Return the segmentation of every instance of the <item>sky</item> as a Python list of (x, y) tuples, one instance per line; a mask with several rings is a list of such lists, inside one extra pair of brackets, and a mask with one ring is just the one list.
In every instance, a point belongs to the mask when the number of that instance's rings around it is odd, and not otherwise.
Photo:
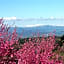
[[(41, 18), (39, 17), (47, 18), (51, 18), (49, 17), (56, 18), (64, 18), (64, 0), (0, 0), (0, 17), (6, 17), (4, 18), (8, 17), (12, 17), (16, 18), (14, 17), (19, 18), (24, 18), (22, 19), (27, 18)], [(54, 21), (56, 22), (52, 21), (52, 22), (50, 20), (49, 23), (47, 22), (49, 21), (45, 22), (47, 21), (40, 21), (40, 23), (37, 21), (25, 21), (21, 22), (23, 21), (20, 22), (16, 21), (16, 23), (15, 21), (16, 25), (21, 26), (32, 25), (32, 26), (36, 24), (36, 25), (40, 25), (47, 24), (48, 23), (49, 24), (53, 24), (51, 23), (55, 24), (56, 25), (58, 23), (58, 25), (64, 25), (64, 21), (62, 21), (62, 24), (60, 20), (59, 23), (57, 22), (59, 21)], [(9, 23), (10, 25), (11, 20)]]

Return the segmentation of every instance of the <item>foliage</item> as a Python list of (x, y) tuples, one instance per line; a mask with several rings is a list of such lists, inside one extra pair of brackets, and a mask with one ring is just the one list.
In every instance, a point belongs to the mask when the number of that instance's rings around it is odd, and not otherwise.
[(50, 37), (45, 39), (43, 36), (40, 40), (39, 36), (38, 38), (32, 38), (34, 39), (29, 38), (27, 42), (27, 40), (23, 41), (26, 42), (24, 44), (20, 44), (19, 41), (19, 39), (16, 33), (16, 29), (14, 30), (12, 34), (8, 32), (9, 28), (10, 27), (6, 27), (8, 26), (4, 25), (2, 21), (4, 20), (2, 19), (0, 19), (0, 64), (63, 64), (62, 58), (61, 56), (61, 60), (60, 58), (59, 60), (60, 56), (54, 52), (51, 51), (56, 47), (55, 42), (55, 35), (51, 36)]

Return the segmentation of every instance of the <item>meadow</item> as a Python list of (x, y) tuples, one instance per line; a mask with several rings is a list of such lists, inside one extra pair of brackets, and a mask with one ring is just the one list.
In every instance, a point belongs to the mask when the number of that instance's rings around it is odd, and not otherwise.
[(22, 39), (20, 36), (19, 38), (17, 32), (16, 34), (16, 30), (15, 28), (12, 34), (9, 32), (8, 31), (10, 27), (6, 27), (8, 26), (3, 24), (3, 19), (0, 19), (0, 64), (64, 64), (64, 36), (58, 37), (54, 36), (56, 35), (54, 33), (52, 37), (51, 35), (52, 35), (51, 33), (49, 37), (45, 37), (44, 35), (41, 37), (26, 38)]

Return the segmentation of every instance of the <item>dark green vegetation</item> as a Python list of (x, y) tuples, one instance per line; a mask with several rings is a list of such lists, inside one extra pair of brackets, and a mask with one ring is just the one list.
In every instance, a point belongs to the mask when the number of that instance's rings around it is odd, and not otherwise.
[[(56, 39), (55, 45), (58, 44), (54, 50), (52, 51), (55, 52), (57, 54), (59, 54), (59, 56), (63, 56), (63, 61), (64, 59), (64, 35), (60, 37), (55, 36), (55, 41)], [(40, 41), (41, 37), (34, 37), (34, 38), (25, 38), (19, 39), (20, 44), (24, 44), (26, 42), (24, 41), (29, 41), (31, 39), (33, 42), (33, 39), (37, 39), (36, 40), (39, 38)], [(45, 38), (46, 40), (46, 37)]]
[[(56, 44), (57, 42), (60, 47), (63, 46), (64, 40), (64, 35), (60, 37), (56, 36), (55, 35), (56, 42)], [(25, 42), (25, 41), (29, 41), (29, 39), (29, 38), (19, 38), (19, 42), (22, 44), (26, 43)], [(40, 37), (34, 37), (30, 38), (32, 41), (34, 38), (37, 39), (37, 38), (41, 39), (41, 37)], [(45, 38), (46, 40), (46, 37)]]
[[(64, 50), (62, 48), (64, 47), (64, 43), (63, 45), (64, 41), (64, 35), (60, 37), (56, 36), (55, 37), (56, 42), (54, 43), (56, 43), (55, 46), (57, 44), (56, 48), (52, 51), (57, 51), (58, 49), (62, 49), (63, 53), (62, 51), (63, 54), (64, 52)], [(39, 38), (40, 41), (41, 37), (34, 37), (32, 38), (19, 38), (19, 40), (20, 44), (24, 44), (27, 40), (27, 42), (31, 39), (32, 42), (35, 38), (36, 40), (35, 41)], [(46, 37), (45, 38), (46, 40)]]

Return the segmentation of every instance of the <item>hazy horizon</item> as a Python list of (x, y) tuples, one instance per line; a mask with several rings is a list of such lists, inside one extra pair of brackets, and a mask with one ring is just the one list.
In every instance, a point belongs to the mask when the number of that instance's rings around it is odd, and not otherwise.
[[(32, 27), (43, 26), (47, 25), (56, 26), (64, 26), (64, 21), (51, 20), (45, 21), (20, 21), (13, 20), (9, 21), (4, 21), (4, 23), (9, 25), (13, 27), (17, 26), (18, 27)], [(62, 23), (61, 24), (61, 22), (62, 22)]]
[[(8, 19), (9, 20), (13, 19), (13, 21), (16, 19), (21, 19), (22, 21), (16, 21), (14, 22), (16, 26), (21, 27), (29, 26), (27, 27), (31, 26), (29, 27), (33, 26), (46, 25), (64, 26), (64, 0), (1, 0), (0, 3), (0, 10), (1, 8), (0, 13), (0, 18)], [(55, 19), (53, 18), (63, 19), (62, 21), (58, 21), (60, 20), (56, 21), (52, 21), (54, 20), (48, 21), (37, 21), (39, 20), (35, 21), (26, 21), (25, 19), (29, 19), (32, 18), (30, 19), (34, 18), (38, 18), (36, 19), (42, 18), (47, 19), (45, 18)], [(11, 24), (13, 24), (11, 20), (9, 23), (8, 21), (9, 26)], [(24, 19), (25, 21), (22, 20)]]

